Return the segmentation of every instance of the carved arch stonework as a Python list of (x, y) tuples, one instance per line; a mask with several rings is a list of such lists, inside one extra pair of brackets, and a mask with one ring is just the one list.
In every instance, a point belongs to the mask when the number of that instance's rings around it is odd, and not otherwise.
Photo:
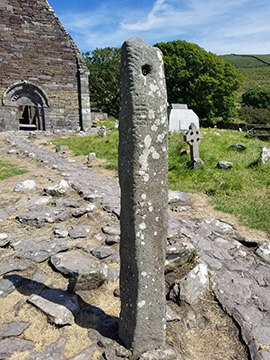
[[(39, 130), (45, 130), (45, 120), (47, 112), (47, 108), (49, 107), (49, 102), (47, 94), (39, 87), (32, 83), (25, 81), (15, 83), (6, 89), (5, 93), (4, 91), (2, 102), (4, 107), (17, 109), (16, 112), (18, 118), (16, 120), (19, 124), (19, 128), (22, 130), (32, 130), (30, 129)], [(27, 125), (24, 120), (26, 117), (25, 112), (29, 113), (26, 118), (30, 118), (30, 113), (32, 113), (32, 121), (31, 119)], [(22, 117), (20, 121), (20, 116)]]
[(19, 82), (15, 83), (9, 87), (7, 89), (4, 93), (3, 98), (3, 105), (11, 106), (28, 105), (48, 107), (49, 103), (48, 98), (45, 92), (39, 87), (27, 81), (22, 81), (24, 82)]

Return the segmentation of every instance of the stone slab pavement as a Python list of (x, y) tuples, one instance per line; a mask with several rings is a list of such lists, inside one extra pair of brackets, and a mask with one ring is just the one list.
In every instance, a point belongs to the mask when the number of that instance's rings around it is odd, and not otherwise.
[[(246, 344), (250, 352), (251, 360), (270, 360), (270, 267), (269, 263), (257, 255), (254, 247), (248, 245), (249, 239), (241, 239), (237, 238), (235, 230), (230, 224), (211, 218), (197, 220), (181, 218), (169, 211), (169, 222), (168, 237), (185, 237), (198, 249), (200, 261), (207, 264), (211, 275), (211, 280), (215, 294), (221, 305), (240, 327), (242, 339)], [(108, 212), (113, 212), (119, 216), (120, 204), (119, 206), (120, 194), (118, 185), (102, 178), (86, 167), (78, 164), (72, 160), (52, 152), (29, 141), (25, 133), (17, 132), (9, 132), (4, 134), (7, 141), (13, 146), (38, 161), (46, 163), (54, 169), (58, 170), (74, 189), (85, 199), (91, 202), (100, 202)], [(254, 241), (250, 244), (260, 243), (260, 239)]]

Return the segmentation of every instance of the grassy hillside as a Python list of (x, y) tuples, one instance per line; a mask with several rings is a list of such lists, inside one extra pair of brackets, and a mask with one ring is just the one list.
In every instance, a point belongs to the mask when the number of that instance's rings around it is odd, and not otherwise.
[(259, 86), (261, 87), (270, 88), (270, 54), (264, 55), (241, 55), (232, 54), (228, 55), (223, 55), (221, 56), (225, 61), (230, 63), (236, 67), (237, 72), (241, 74), (245, 79), (245, 80), (241, 88), (239, 89), (238, 94), (239, 102), (243, 93), (250, 88)]
[(241, 55), (231, 54), (229, 55), (223, 55), (219, 56), (222, 57), (225, 61), (230, 63), (236, 67), (237, 68), (253, 68), (270, 67), (270, 54), (264, 55)]

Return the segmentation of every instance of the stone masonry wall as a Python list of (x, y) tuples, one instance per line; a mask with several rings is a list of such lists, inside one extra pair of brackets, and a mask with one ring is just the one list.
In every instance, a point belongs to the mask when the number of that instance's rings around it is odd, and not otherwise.
[(88, 87), (88, 70), (80, 53), (75, 44), (58, 19), (46, 0), (1, 0), (0, 5), (0, 95), (1, 102), (0, 111), (0, 130), (10, 129), (9, 119), (5, 108), (2, 103), (5, 91), (15, 83), (26, 81), (42, 89), (47, 96), (49, 104), (46, 114), (46, 129), (58, 128), (75, 129), (82, 127), (82, 113), (89, 117), (90, 124), (90, 109)]

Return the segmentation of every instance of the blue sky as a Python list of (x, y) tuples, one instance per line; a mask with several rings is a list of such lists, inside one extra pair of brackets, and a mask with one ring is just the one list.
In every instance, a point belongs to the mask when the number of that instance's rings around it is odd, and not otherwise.
[(206, 50), (218, 54), (228, 54), (232, 53), (243, 54), (270, 54), (270, 0), (106, 0), (102, 1), (92, 0), (47, 0), (82, 52), (91, 51), (97, 48), (112, 47), (120, 47), (125, 40), (134, 37), (140, 37), (152, 45), (158, 42), (166, 42), (179, 39), (198, 44)]

